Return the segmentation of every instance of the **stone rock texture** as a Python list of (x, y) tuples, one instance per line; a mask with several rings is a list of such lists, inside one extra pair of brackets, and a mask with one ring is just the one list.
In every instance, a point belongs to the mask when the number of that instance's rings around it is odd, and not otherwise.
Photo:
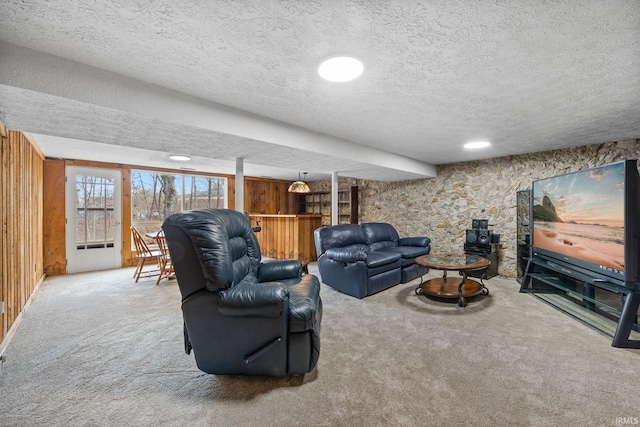
[[(489, 219), (489, 229), (500, 235), (498, 274), (511, 277), (516, 277), (517, 225), (518, 208), (516, 202), (516, 192), (530, 188), (532, 181), (627, 159), (637, 159), (640, 154), (640, 138), (574, 148), (495, 158), (463, 163), (437, 165), (438, 176), (434, 178), (390, 183), (349, 178), (339, 178), (339, 188), (359, 185), (359, 222), (387, 222), (395, 226), (401, 237), (428, 236), (432, 239), (432, 253), (462, 252), (465, 240), (465, 230), (471, 228), (472, 218)], [(330, 190), (330, 181), (310, 182), (312, 191)]]

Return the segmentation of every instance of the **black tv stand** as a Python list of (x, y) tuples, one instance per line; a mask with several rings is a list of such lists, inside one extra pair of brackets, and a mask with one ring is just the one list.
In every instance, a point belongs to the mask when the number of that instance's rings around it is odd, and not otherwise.
[[(640, 340), (630, 339), (631, 330), (638, 330), (638, 309), (640, 305), (640, 292), (625, 286), (625, 283), (581, 268), (577, 266), (534, 253), (528, 260), (520, 291), (536, 294), (553, 293), (563, 293), (571, 297), (585, 308), (618, 322), (613, 338), (612, 347), (640, 349)], [(619, 307), (600, 297), (600, 292), (604, 295), (619, 295), (622, 302)]]

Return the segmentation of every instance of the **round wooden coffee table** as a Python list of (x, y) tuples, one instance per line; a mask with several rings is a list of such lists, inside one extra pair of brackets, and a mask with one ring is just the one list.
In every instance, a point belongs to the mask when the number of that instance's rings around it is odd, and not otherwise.
[[(486, 269), (490, 263), (488, 259), (478, 255), (460, 254), (429, 254), (416, 258), (415, 263), (430, 269), (443, 270), (443, 278), (433, 278), (421, 283), (415, 290), (416, 295), (420, 295), (424, 294), (444, 298), (458, 298), (458, 306), (463, 307), (467, 305), (466, 298), (481, 294), (488, 295), (489, 291), (480, 278), (480, 282), (467, 278), (467, 271)], [(462, 278), (461, 280), (447, 277), (447, 271), (458, 271)]]

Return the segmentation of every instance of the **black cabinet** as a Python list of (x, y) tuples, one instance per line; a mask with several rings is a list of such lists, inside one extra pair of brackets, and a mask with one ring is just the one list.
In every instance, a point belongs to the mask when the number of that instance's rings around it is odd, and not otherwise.
[(491, 263), (486, 269), (474, 271), (474, 270), (469, 271), (466, 273), (468, 277), (480, 278), (485, 279), (490, 279), (498, 274), (498, 257), (497, 244), (491, 244), (489, 251), (478, 251), (473, 248), (469, 248), (465, 244), (465, 253), (467, 254), (481, 256), (488, 259)]

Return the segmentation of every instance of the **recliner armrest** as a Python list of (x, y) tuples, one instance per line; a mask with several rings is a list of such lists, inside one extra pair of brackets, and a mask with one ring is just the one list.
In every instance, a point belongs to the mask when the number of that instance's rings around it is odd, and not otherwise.
[(316, 323), (316, 316), (322, 316), (322, 311), (320, 293), (320, 282), (316, 276), (307, 274), (301, 277), (299, 282), (288, 285), (290, 301), (289, 306), (289, 326), (290, 332), (302, 332), (313, 329)]
[(259, 265), (257, 273), (257, 278), (259, 282), (270, 282), (277, 281), (299, 277), (302, 275), (302, 262), (297, 259), (290, 259), (288, 260), (280, 260), (263, 262)]
[(333, 248), (327, 249), (324, 255), (328, 258), (340, 262), (348, 262), (365, 261), (367, 258), (367, 245), (353, 245), (345, 247), (337, 248)]
[(220, 292), (220, 301), (219, 310), (221, 314), (229, 316), (261, 316), (275, 318), (282, 315), (285, 300), (287, 300), (289, 295), (288, 291), (284, 284), (277, 282), (264, 282), (260, 283), (242, 282), (230, 288)]
[(431, 241), (432, 240), (428, 237), (409, 237), (405, 238), (400, 238), (398, 241), (398, 245), (401, 246), (411, 246), (426, 247), (430, 245)]

